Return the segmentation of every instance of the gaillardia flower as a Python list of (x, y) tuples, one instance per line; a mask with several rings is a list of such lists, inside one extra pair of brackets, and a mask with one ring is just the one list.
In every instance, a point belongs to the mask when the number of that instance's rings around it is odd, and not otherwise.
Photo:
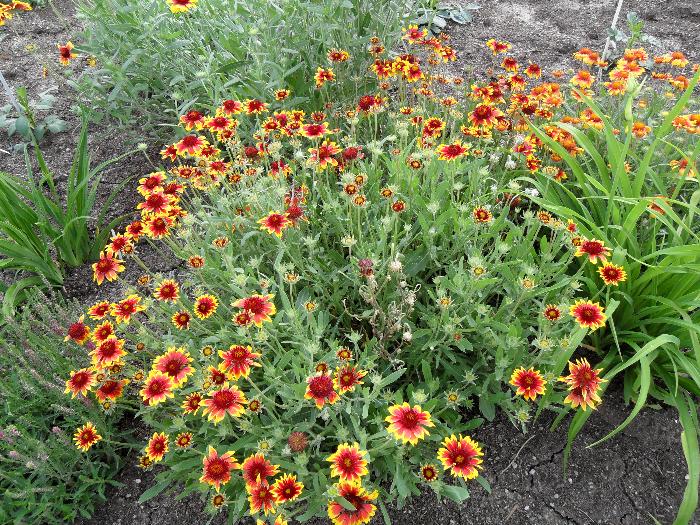
[(282, 237), (283, 230), (292, 225), (291, 221), (286, 214), (275, 212), (270, 212), (268, 215), (257, 221), (260, 225), (260, 229), (275, 235), (280, 238)]
[(412, 407), (406, 402), (401, 405), (395, 405), (389, 408), (389, 415), (385, 420), (390, 424), (386, 430), (398, 440), (415, 445), (420, 440), (429, 435), (428, 427), (434, 427), (429, 413), (422, 410), (420, 406), (416, 405)]
[(319, 375), (310, 376), (307, 380), (307, 389), (305, 395), (304, 394), (305, 399), (313, 399), (318, 409), (322, 409), (326, 402), (332, 405), (338, 400), (339, 396), (335, 390), (333, 380), (330, 375), (324, 374), (317, 374)]
[(524, 369), (522, 366), (513, 371), (509, 383), (517, 388), (516, 394), (522, 396), (527, 400), (535, 400), (537, 396), (544, 394), (546, 382), (539, 371), (532, 368)]
[(279, 465), (274, 465), (268, 461), (262, 453), (255, 453), (245, 459), (241, 465), (242, 475), (247, 486), (252, 486), (262, 481), (266, 481), (268, 477), (272, 477), (279, 473)]
[(84, 323), (84, 316), (81, 316), (78, 321), (70, 325), (68, 329), (67, 334), (64, 339), (65, 342), (71, 340), (80, 345), (84, 344), (90, 336), (91, 331), (89, 327)]
[(588, 240), (583, 240), (575, 252), (575, 256), (587, 256), (590, 262), (596, 265), (599, 260), (604, 263), (606, 262), (611, 253), (609, 249), (604, 245), (603, 241), (593, 239)]
[(260, 353), (253, 352), (251, 346), (235, 345), (231, 345), (227, 351), (219, 351), (219, 355), (222, 359), (222, 363), (219, 365), (220, 369), (227, 371), (237, 380), (242, 377), (248, 377), (252, 366), (260, 367), (262, 365), (255, 360), (261, 357)]
[(364, 383), (361, 380), (368, 372), (360, 369), (353, 365), (345, 364), (344, 366), (336, 368), (333, 381), (335, 388), (342, 394), (353, 391), (357, 385), (361, 385)]
[(219, 492), (220, 486), (228, 483), (231, 478), (231, 470), (240, 468), (240, 464), (238, 464), (234, 456), (234, 452), (229, 451), (221, 455), (211, 446), (209, 446), (208, 453), (203, 459), (203, 473), (199, 481), (211, 485)]
[(249, 493), (248, 499), (250, 507), (250, 513), (255, 514), (261, 511), (266, 515), (270, 513), (275, 513), (275, 498), (268, 482), (264, 480), (247, 487), (248, 495)]
[(253, 295), (236, 301), (231, 305), (242, 309), (250, 315), (252, 323), (258, 327), (262, 327), (263, 322), (272, 322), (271, 316), (276, 313), (276, 308), (272, 300), (275, 294), (270, 294), (266, 295)]
[(153, 369), (162, 372), (171, 378), (173, 383), (173, 389), (182, 386), (187, 380), (188, 376), (195, 371), (190, 365), (192, 359), (189, 353), (183, 348), (169, 347), (165, 353), (157, 357), (153, 363)]
[(94, 426), (91, 422), (86, 422), (85, 425), (77, 429), (74, 435), (74, 440), (78, 449), (85, 452), (91, 448), (95, 444), (103, 438), (97, 433), (97, 432)]
[(587, 360), (584, 358), (569, 363), (569, 375), (564, 377), (560, 377), (559, 380), (566, 383), (570, 392), (563, 402), (571, 404), (573, 408), (580, 406), (584, 412), (588, 406), (593, 410), (601, 400), (598, 394), (601, 383), (608, 381), (600, 377), (601, 369), (593, 369)]
[(236, 386), (231, 387), (224, 387), (210, 394), (210, 397), (201, 402), (204, 407), (203, 415), (208, 415), (208, 418), (216, 423), (222, 421), (225, 415), (228, 414), (234, 417), (240, 417), (245, 410), (244, 404), (248, 402), (243, 392)]
[(624, 282), (627, 278), (627, 274), (622, 266), (618, 266), (611, 263), (605, 263), (598, 268), (598, 273), (606, 285), (612, 285), (617, 286), (620, 282)]
[(360, 483), (347, 481), (341, 481), (336, 485), (337, 493), (354, 507), (354, 510), (349, 510), (340, 503), (333, 500), (329, 501), (328, 508), (328, 515), (334, 525), (361, 525), (369, 523), (376, 511), (376, 506), (370, 503), (378, 498), (378, 491), (367, 492)]
[(445, 470), (451, 470), (452, 474), (467, 480), (476, 478), (479, 474), (478, 469), (481, 469), (482, 459), (483, 453), (478, 443), (468, 436), (462, 437), (462, 434), (456, 437), (454, 434), (444, 440), (441, 447), (438, 452), (438, 458), (442, 463)]
[(94, 274), (93, 279), (98, 283), (96, 284), (101, 285), (105, 279), (109, 281), (116, 280), (120, 272), (124, 271), (125, 267), (121, 264), (123, 261), (113, 258), (111, 254), (104, 252), (100, 256), (100, 260), (92, 265), (93, 273)]
[(169, 439), (167, 434), (162, 432), (160, 433), (154, 433), (147, 444), (145, 451), (146, 456), (153, 462), (160, 462), (169, 449)]
[(174, 397), (173, 390), (174, 386), (172, 378), (158, 370), (152, 370), (147, 377), (141, 390), (140, 394), (144, 403), (150, 406), (154, 406), (164, 401), (169, 397)]
[(218, 306), (218, 300), (215, 296), (208, 294), (200, 296), (196, 299), (194, 305), (193, 309), (196, 316), (200, 319), (205, 319), (209, 317), (215, 313)]
[(569, 314), (574, 317), (581, 327), (585, 328), (589, 328), (593, 330), (604, 326), (607, 318), (602, 307), (600, 305), (589, 300), (578, 300), (570, 308)]
[(276, 503), (279, 504), (289, 501), (293, 501), (301, 495), (304, 486), (303, 483), (297, 481), (296, 476), (291, 474), (284, 474), (274, 482), (271, 488), (271, 491)]
[(334, 477), (338, 476), (342, 481), (354, 481), (359, 479), (368, 473), (367, 466), (368, 462), (364, 458), (367, 452), (360, 450), (358, 442), (351, 445), (345, 443), (338, 446), (336, 451), (325, 460), (331, 462), (331, 476)]
[(79, 394), (85, 396), (96, 383), (96, 375), (94, 371), (88, 368), (84, 368), (77, 371), (70, 371), (70, 378), (66, 382), (66, 388), (65, 393), (71, 393), (71, 397), (74, 398)]

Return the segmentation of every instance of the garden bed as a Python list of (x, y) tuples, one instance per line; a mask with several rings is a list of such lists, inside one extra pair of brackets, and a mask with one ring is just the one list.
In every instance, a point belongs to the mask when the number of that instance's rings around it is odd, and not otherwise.
[[(566, 438), (566, 425), (551, 433), (547, 429), (552, 418), (544, 416), (524, 435), (503, 417), (474, 431), (485, 452), (483, 476), (491, 483), (494, 492), (489, 497), (479, 485), (472, 485), (470, 499), (462, 505), (436, 501), (432, 494), (425, 494), (403, 509), (389, 508), (394, 523), (457, 524), (533, 523), (558, 524), (611, 523), (632, 524), (649, 522), (651, 515), (662, 523), (671, 523), (682, 496), (686, 468), (679, 442), (680, 428), (675, 411), (666, 408), (646, 409), (619, 436), (591, 450), (583, 447), (613, 430), (629, 413), (621, 403), (619, 385), (606, 391), (605, 400), (580, 435), (572, 453), (570, 469), (562, 472), (562, 453)], [(592, 2), (562, 2), (553, 7), (535, 0), (528, 2), (483, 2), (471, 25), (448, 27), (452, 42), (461, 59), (450, 67), (459, 72), (466, 63), (478, 69), (488, 65), (482, 43), (493, 36), (510, 40), (523, 56), (536, 56), (541, 63), (564, 69), (574, 66), (569, 56), (583, 45), (601, 49), (614, 7)], [(42, 62), (54, 58), (56, 44), (68, 41), (79, 27), (69, 0), (59, 0), (53, 4), (64, 20), (48, 7), (18, 17), (0, 55), (6, 77), (15, 85), (26, 85), (31, 93), (38, 93), (53, 83), (63, 86), (63, 78), (42, 78)], [(176, 502), (173, 495), (163, 494), (142, 505), (137, 502), (140, 493), (152, 483), (154, 474), (135, 468), (135, 456), (118, 479), (123, 485), (108, 492), (106, 502), (98, 511), (96, 517), (82, 524), (179, 523), (201, 523), (206, 503), (193, 496)], [(669, 48), (683, 48), (691, 60), (698, 57), (697, 42), (685, 39), (700, 32), (700, 10), (681, 1), (675, 6), (659, 2), (646, 2), (634, 8), (647, 23), (646, 31)], [(68, 131), (50, 137), (41, 145), (49, 164), (56, 173), (65, 173), (69, 167), (80, 120), (69, 111), (74, 102), (72, 91), (62, 87), (55, 109), (68, 123)], [(136, 131), (113, 137), (109, 129), (97, 126), (92, 138), (95, 160), (105, 160), (125, 150), (127, 144), (139, 141)], [(65, 284), (67, 295), (85, 300), (86, 306), (95, 300), (98, 291), (91, 285), (92, 271), (87, 264), (70, 272)], [(118, 185), (124, 176), (147, 174), (152, 169), (143, 157), (135, 156), (112, 167), (106, 184)], [(175, 259), (165, 260), (145, 249), (143, 256), (153, 271), (172, 272), (180, 263)], [(133, 191), (125, 191), (115, 204), (112, 217), (133, 211), (138, 197)], [(20, 176), (23, 172), (21, 155), (13, 154), (0, 158), (0, 169)], [(99, 297), (115, 297), (124, 291), (122, 283), (100, 288)], [(124, 282), (133, 281), (138, 269), (130, 268), (131, 275)], [(212, 523), (225, 523), (224, 518), (217, 515)]]

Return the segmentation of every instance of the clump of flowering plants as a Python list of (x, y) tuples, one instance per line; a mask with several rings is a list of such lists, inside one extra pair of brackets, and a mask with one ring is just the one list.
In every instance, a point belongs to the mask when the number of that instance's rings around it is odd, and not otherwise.
[[(141, 265), (144, 273), (120, 301), (95, 303), (70, 338), (89, 347), (93, 371), (119, 362), (131, 383), (123, 391), (140, 399), (140, 416), (153, 430), (139, 463), (145, 468), (166, 464), (145, 499), (178, 481), (209, 496), (212, 508), (228, 507), (231, 517), (249, 513), (274, 524), (325, 513), (335, 524), (365, 524), (393, 498), (402, 502), (426, 487), (457, 502), (467, 498), (470, 479), (489, 487), (482, 475), (485, 451), (478, 439), (478, 427), (500, 407), (517, 425), (527, 425), (534, 402), (562, 413), (564, 405), (588, 413), (602, 402), (603, 371), (594, 358), (577, 351), (585, 335), (606, 328), (610, 306), (588, 287), (580, 257), (605, 265), (614, 246), (582, 234), (575, 219), (543, 208), (536, 188), (515, 180), (529, 171), (564, 180), (565, 166), (546, 165), (537, 151), (547, 151), (530, 126), (547, 126), (563, 142), (566, 137), (551, 123), (577, 94), (555, 82), (538, 81), (542, 70), (534, 63), (521, 72), (515, 59), (502, 59), (503, 74), (491, 82), (475, 82), (464, 92), (465, 79), (445, 76), (438, 67), (456, 57), (444, 38), (428, 38), (425, 31), (411, 26), (405, 31), (406, 53), (389, 56), (376, 39), (368, 47), (381, 90), (333, 102), (333, 67), (319, 66), (314, 80), (325, 105), (310, 116), (279, 101), (224, 100), (212, 111), (192, 109), (181, 117), (182, 137), (161, 151), (168, 167), (140, 179), (140, 218), (114, 237), (94, 267), (95, 281), (116, 280), (126, 264)], [(184, 272), (165, 275), (150, 271), (138, 256), (138, 242), (146, 241), (169, 251), (185, 262)], [(505, 42), (488, 41), (495, 56), (510, 49)]]

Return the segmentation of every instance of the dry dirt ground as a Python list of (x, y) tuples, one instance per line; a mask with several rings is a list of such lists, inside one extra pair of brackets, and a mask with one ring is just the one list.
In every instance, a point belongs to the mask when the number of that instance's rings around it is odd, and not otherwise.
[[(686, 469), (680, 446), (680, 427), (672, 409), (646, 410), (621, 435), (598, 447), (586, 450), (585, 445), (606, 434), (625, 418), (628, 409), (621, 404), (619, 391), (611, 388), (600, 410), (593, 416), (577, 442), (568, 472), (563, 473), (561, 460), (566, 428), (549, 433), (546, 417), (532, 426), (531, 434), (523, 435), (503, 418), (476, 431), (473, 436), (484, 445), (486, 454), (484, 474), (494, 488), (490, 497), (476, 484), (470, 500), (461, 506), (436, 500), (432, 494), (426, 494), (403, 509), (389, 509), (394, 524), (448, 525), (543, 524), (652, 524), (652, 515), (662, 524), (671, 523), (685, 484)], [(452, 67), (482, 69), (491, 63), (482, 43), (492, 37), (511, 41), (517, 58), (536, 60), (546, 71), (575, 67), (570, 54), (583, 45), (601, 50), (616, 2), (587, 0), (571, 1), (524, 0), (517, 2), (483, 0), (472, 24), (447, 27), (461, 59)], [(80, 123), (73, 109), (76, 101), (56, 63), (56, 45), (75, 37), (79, 27), (69, 0), (55, 0), (53, 6), (20, 15), (5, 29), (5, 38), (0, 47), (0, 69), (12, 85), (25, 85), (33, 95), (55, 84), (59, 89), (55, 112), (69, 123), (68, 131), (49, 137), (42, 145), (47, 161), (61, 180), (65, 181)], [(129, 466), (119, 477), (122, 487), (113, 489), (93, 520), (82, 521), (82, 525), (206, 524), (211, 517), (201, 511), (206, 504), (195, 496), (177, 502), (172, 495), (162, 495), (140, 506), (137, 502), (139, 494), (151, 484), (154, 475)], [(699, 60), (697, 35), (700, 29), (700, 2), (643, 0), (625, 3), (621, 23), (629, 10), (635, 10), (646, 24), (645, 30), (662, 44), (660, 51), (683, 49), (692, 58)], [(110, 158), (142, 140), (136, 127), (128, 134), (96, 124), (91, 139), (93, 158), (99, 161)], [(106, 178), (106, 184), (113, 185), (132, 175), (141, 176), (152, 168), (144, 156), (137, 155), (114, 166)], [(71, 271), (66, 284), (66, 294), (91, 302), (95, 295), (88, 266)], [(0, 134), (0, 169), (20, 176), (24, 169), (21, 155), (7, 153), (17, 141)], [(132, 210), (137, 197), (126, 190), (110, 211), (113, 216)], [(150, 264), (164, 271), (176, 270), (176, 262), (146, 251)], [(110, 295), (120, 293), (119, 285), (100, 289)], [(225, 523), (222, 514), (211, 518), (211, 523)], [(48, 65), (48, 76), (43, 77), (42, 66)], [(71, 67), (80, 69), (86, 65), (80, 61)], [(0, 106), (7, 102), (0, 93)]]

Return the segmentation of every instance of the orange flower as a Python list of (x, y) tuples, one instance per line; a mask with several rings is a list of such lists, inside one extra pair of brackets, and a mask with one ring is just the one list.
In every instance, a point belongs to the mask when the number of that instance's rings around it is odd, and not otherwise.
[(632, 128), (632, 133), (635, 137), (639, 138), (643, 138), (648, 135), (651, 131), (651, 127), (642, 122), (637, 121), (633, 123)]
[(212, 446), (208, 446), (208, 453), (203, 459), (203, 474), (198, 481), (214, 486), (218, 493), (220, 489), (220, 486), (228, 483), (231, 478), (231, 470), (240, 468), (240, 464), (238, 464), (234, 456), (234, 452), (228, 451), (220, 456)]
[(587, 70), (579, 70), (575, 76), (570, 79), (570, 83), (575, 86), (583, 89), (587, 89), (591, 87), (595, 81), (595, 80), (591, 73)]
[(539, 371), (532, 368), (526, 369), (520, 367), (514, 370), (510, 379), (510, 384), (517, 387), (516, 394), (524, 397), (524, 399), (534, 401), (538, 395), (544, 395), (546, 382)]

